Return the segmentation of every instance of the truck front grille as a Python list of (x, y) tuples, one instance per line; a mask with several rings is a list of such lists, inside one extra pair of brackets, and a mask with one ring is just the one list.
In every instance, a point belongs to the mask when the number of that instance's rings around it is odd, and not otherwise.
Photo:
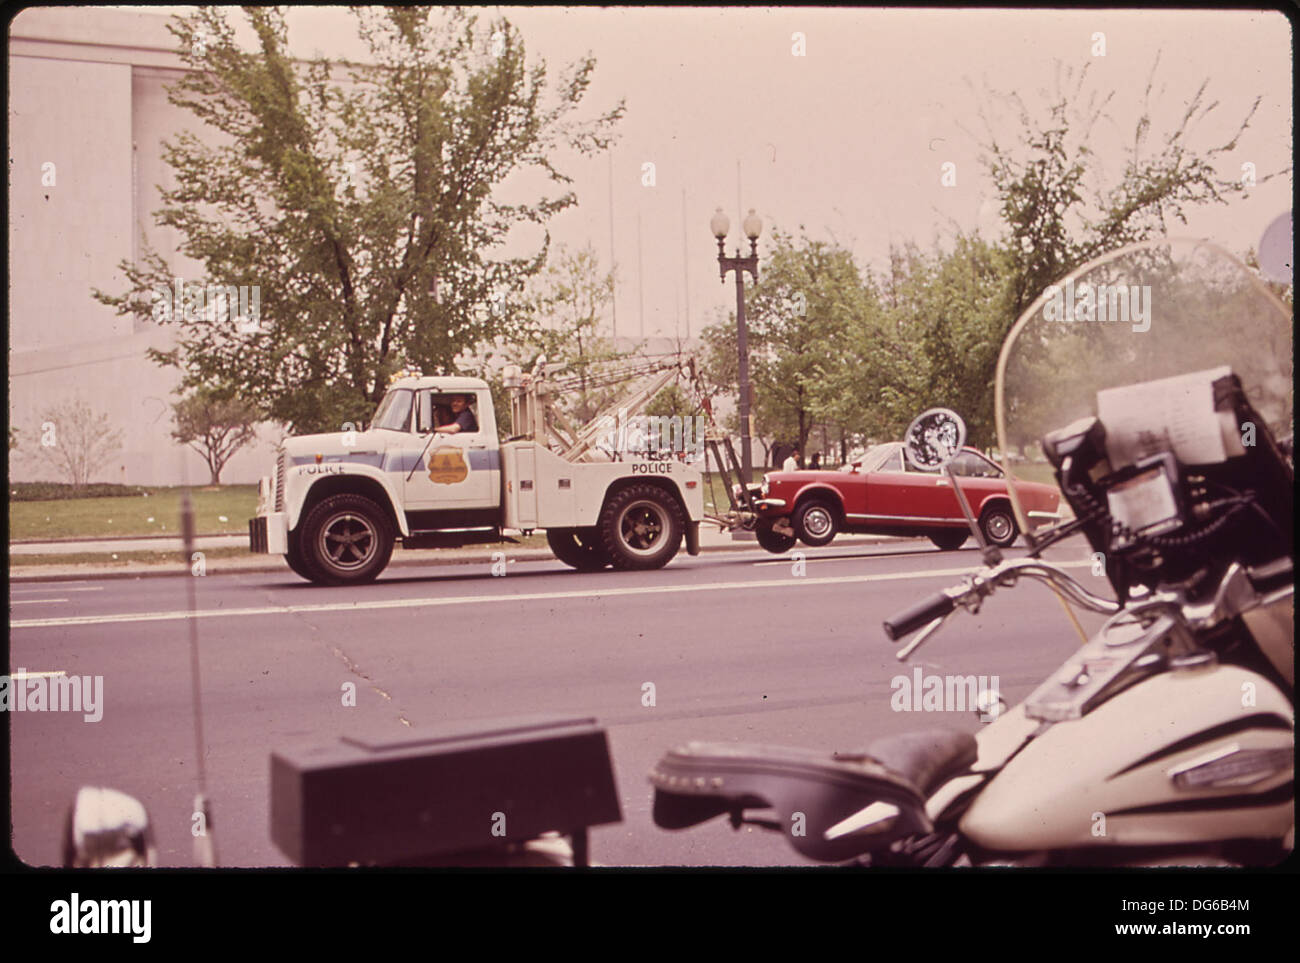
[(279, 512), (284, 511), (284, 484), (286, 469), (287, 454), (282, 448), (278, 453), (275, 479), (274, 504), (274, 511)]

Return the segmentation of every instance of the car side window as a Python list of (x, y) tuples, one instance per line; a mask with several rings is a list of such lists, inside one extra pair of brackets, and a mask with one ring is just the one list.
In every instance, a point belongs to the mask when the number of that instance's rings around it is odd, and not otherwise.
[(962, 452), (953, 459), (952, 465), (953, 471), (956, 475), (964, 477), (982, 477), (997, 478), (1002, 476), (1002, 471), (986, 459), (972, 452)]
[(890, 456), (875, 470), (885, 472), (901, 472), (905, 470), (904, 465), (902, 451), (899, 449), (892, 452)]
[[(418, 399), (416, 417), (416, 429), (419, 434), (428, 434), (436, 428), (451, 424), (457, 420), (457, 415), (453, 412), (452, 399), (464, 396), (460, 393), (439, 393), (429, 389), (418, 392)], [(475, 426), (475, 431), (480, 430), (476, 412), (478, 398), (470, 393), (471, 401), (464, 410), (468, 411)]]

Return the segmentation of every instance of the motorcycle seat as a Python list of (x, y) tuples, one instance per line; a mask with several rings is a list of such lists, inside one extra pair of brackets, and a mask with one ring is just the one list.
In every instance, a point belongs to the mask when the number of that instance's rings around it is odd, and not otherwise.
[(924, 798), (954, 775), (970, 767), (977, 761), (978, 749), (975, 737), (970, 733), (951, 730), (935, 729), (888, 736), (873, 741), (862, 754), (834, 753), (836, 759), (849, 759), (861, 757), (872, 759), (908, 780)]
[[(782, 829), (795, 849), (812, 859), (842, 861), (904, 835), (929, 832), (933, 829), (924, 807), (925, 794), (945, 776), (973, 764), (976, 756), (974, 736), (940, 730), (885, 738), (873, 743), (867, 752), (835, 754), (824, 751), (750, 744), (690, 743), (665, 754), (649, 777), (656, 790), (652, 815), (656, 824), (667, 829), (682, 829), (728, 813), (737, 826), (746, 809), (773, 809), (777, 817), (772, 827)], [(836, 827), (874, 803), (883, 803), (897, 810), (868, 831), (836, 835)]]

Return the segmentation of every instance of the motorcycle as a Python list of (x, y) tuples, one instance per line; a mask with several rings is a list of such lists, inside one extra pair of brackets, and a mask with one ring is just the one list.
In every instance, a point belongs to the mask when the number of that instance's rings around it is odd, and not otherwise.
[[(1131, 245), (1090, 262), (1042, 292), (1010, 329), (998, 360), (995, 388), (997, 441), (1009, 476), (1028, 465), (1004, 455), (1037, 439), (1073, 516), (1035, 531), (1007, 485), (1028, 550), (1024, 557), (1002, 559), (965, 511), (984, 554), (984, 568), (884, 621), (884, 633), (895, 643), (919, 632), (897, 655), (904, 661), (960, 611), (972, 612), (1027, 581), (1042, 582), (1054, 592), (1083, 644), (1020, 704), (1010, 709), (993, 692), (980, 695), (981, 731), (930, 730), (879, 739), (860, 752), (829, 752), (748, 744), (693, 742), (666, 753), (650, 774), (655, 824), (682, 831), (726, 814), (734, 829), (749, 824), (780, 832), (797, 852), (811, 860), (873, 866), (1273, 865), (1294, 845), (1292, 333), (1290, 311), (1256, 274), (1229, 253), (1208, 242), (1164, 240)], [(953, 412), (938, 408), (920, 416), (906, 434), (908, 459), (919, 469), (943, 470), (964, 441), (965, 426)], [(1083, 547), (1096, 575), (1103, 571), (1114, 597), (1092, 590), (1043, 554), (1050, 546)], [(1080, 610), (1105, 619), (1090, 636), (1079, 624)]]

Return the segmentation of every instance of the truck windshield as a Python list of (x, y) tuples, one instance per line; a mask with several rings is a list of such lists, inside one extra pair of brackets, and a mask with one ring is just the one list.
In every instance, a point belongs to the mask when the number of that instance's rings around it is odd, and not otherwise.
[(410, 421), (413, 393), (410, 389), (395, 389), (389, 391), (380, 403), (372, 423), (373, 428), (406, 432), (410, 430)]

